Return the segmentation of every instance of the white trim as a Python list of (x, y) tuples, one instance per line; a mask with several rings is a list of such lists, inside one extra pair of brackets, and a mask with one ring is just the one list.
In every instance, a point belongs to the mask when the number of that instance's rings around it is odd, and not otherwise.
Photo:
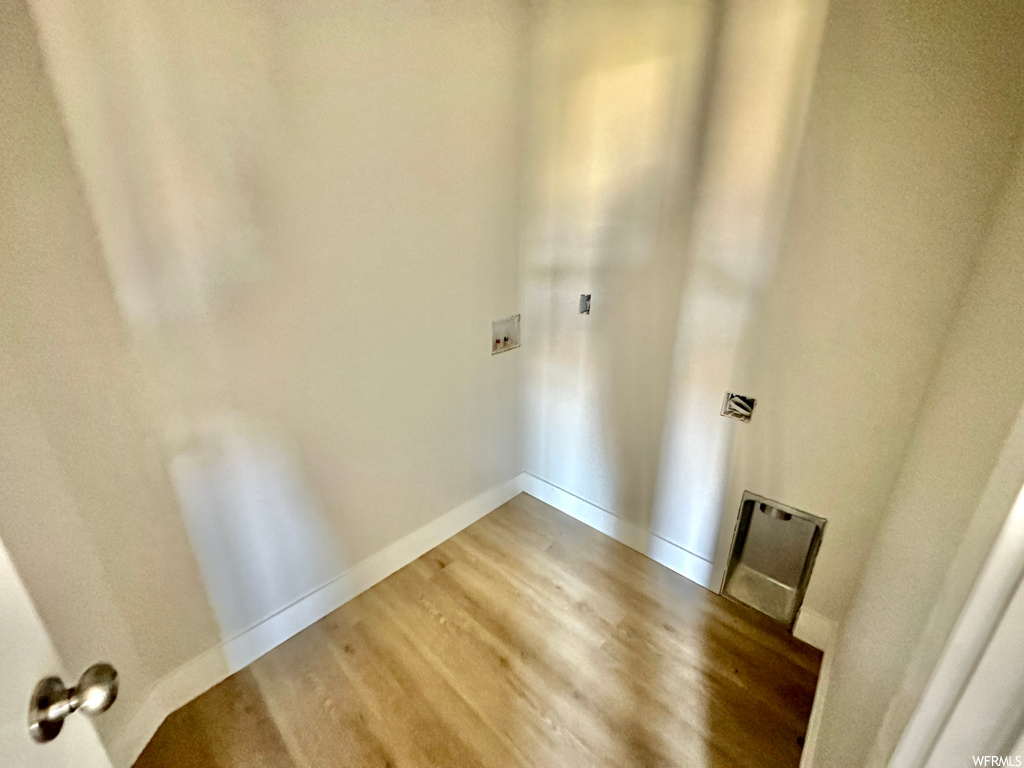
[(632, 523), (626, 521), (580, 497), (531, 474), (525, 472), (521, 475), (523, 491), (678, 573), (701, 586), (713, 591), (718, 591), (712, 585), (713, 566), (711, 562)]
[(928, 683), (893, 753), (890, 764), (914, 768), (926, 764), (982, 660), (990, 650), (990, 644), (1024, 576), (1024, 487), (1013, 503), (1005, 522), (954, 626)]
[[(482, 493), (371, 556), (305, 596), (234, 637), (188, 661), (156, 682), (138, 711), (111, 740), (107, 748), (114, 768), (130, 768), (167, 716), (315, 622), (448, 539), (523, 491), (712, 591), (711, 583), (712, 563), (532, 474), (524, 473), (501, 485)], [(831, 661), (831, 645), (835, 624), (812, 611), (803, 610), (793, 634), (825, 651), (800, 768), (814, 765), (804, 760), (812, 752)]]
[(184, 705), (288, 639), (518, 495), (523, 490), (521, 475), (473, 498), (355, 565), (347, 571), (274, 614), (220, 645), (210, 649), (169, 673), (156, 682), (138, 711), (110, 741), (107, 751), (115, 768), (130, 768), (168, 714)]
[(822, 651), (826, 652), (830, 650), (834, 641), (837, 630), (836, 622), (813, 610), (802, 608), (799, 613), (793, 632), (794, 636)]
[[(719, 592), (712, 579), (713, 564), (705, 559), (607, 511), (582, 498), (531, 474), (525, 472), (521, 475), (523, 491), (665, 566), (713, 592)], [(836, 632), (836, 623), (819, 613), (805, 608), (800, 611), (793, 635), (824, 652), (829, 649)]]
[[(817, 614), (812, 614), (831, 627), (824, 641), (825, 647), (807, 728), (800, 760), (799, 768), (815, 768), (816, 764), (815, 759), (816, 745), (824, 709), (828, 686), (830, 681), (837, 636), (837, 624)], [(798, 618), (797, 629), (801, 626)]]

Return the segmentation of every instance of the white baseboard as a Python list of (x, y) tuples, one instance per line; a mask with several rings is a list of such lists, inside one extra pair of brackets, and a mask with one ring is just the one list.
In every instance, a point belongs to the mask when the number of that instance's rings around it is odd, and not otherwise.
[(362, 561), (334, 579), (236, 636), (209, 650), (169, 673), (156, 682), (140, 708), (106, 747), (114, 768), (129, 768), (139, 756), (166, 716), (257, 659), (288, 639), (494, 510), (523, 491), (521, 475), (475, 497)]
[(717, 591), (717, 586), (712, 586), (712, 563), (690, 552), (571, 493), (529, 473), (523, 473), (521, 477), (523, 491), (678, 573), (705, 588)]
[[(712, 563), (531, 474), (524, 473), (507, 482), (482, 493), (350, 568), (344, 573), (243, 632), (210, 649), (158, 680), (132, 718), (108, 743), (107, 750), (114, 768), (130, 768), (167, 716), (266, 653), (524, 491), (704, 587), (714, 589), (711, 585)], [(813, 744), (821, 714), (820, 710), (831, 661), (831, 639), (834, 635), (834, 624), (818, 614), (804, 610), (795, 628), (796, 636), (826, 651), (807, 733), (801, 768), (813, 767)]]
[[(805, 626), (809, 628), (810, 635), (819, 641), (821, 645), (795, 632), (797, 636), (824, 651), (818, 679), (800, 761), (799, 768), (816, 768), (816, 748), (831, 672), (837, 638), (837, 624), (814, 612), (806, 612), (810, 614), (809, 621)], [(806, 613), (802, 611), (797, 623), (796, 630), (801, 629), (801, 620)]]
[(800, 610), (793, 632), (796, 637), (824, 652), (830, 649), (835, 637), (837, 627), (834, 621), (815, 611), (804, 608)]

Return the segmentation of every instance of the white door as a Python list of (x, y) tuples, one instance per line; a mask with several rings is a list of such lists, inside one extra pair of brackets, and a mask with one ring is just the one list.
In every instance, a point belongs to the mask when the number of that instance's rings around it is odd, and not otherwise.
[(925, 768), (943, 768), (950, 766), (984, 765), (983, 758), (987, 755), (998, 757), (998, 761), (987, 763), (993, 765), (1021, 766), (1024, 762), (1020, 742), (1024, 737), (1024, 656), (1021, 652), (1021, 637), (1024, 632), (1024, 584), (1017, 589), (944, 726), (933, 747)]
[(975, 765), (1024, 765), (1024, 656), (1020, 652), (1024, 623), (1024, 491), (1021, 489), (976, 581), (919, 702), (889, 762), (889, 768), (939, 768)]
[(66, 684), (72, 685), (81, 671), (75, 671), (74, 678), (62, 667), (44, 626), (4, 546), (0, 541), (0, 682), (0, 768), (112, 768), (90, 719), (81, 714), (74, 714), (67, 719), (57, 739), (45, 744), (38, 744), (30, 738), (27, 723), (27, 714), (31, 693), (38, 680), (51, 675), (61, 676)]

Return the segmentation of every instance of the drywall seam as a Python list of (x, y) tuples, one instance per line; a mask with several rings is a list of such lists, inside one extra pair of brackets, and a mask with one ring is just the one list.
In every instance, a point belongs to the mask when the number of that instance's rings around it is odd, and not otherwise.
[(241, 633), (208, 650), (165, 675), (155, 683), (138, 711), (108, 745), (108, 752), (115, 768), (130, 768), (165, 718), (171, 713), (296, 634), (494, 510), (521, 492), (523, 475), (519, 475), (499, 486), (489, 489), (360, 562), (337, 577)]
[(521, 474), (523, 491), (678, 573), (701, 586), (714, 591), (711, 586), (713, 566), (711, 562), (611, 513), (584, 499), (529, 473)]

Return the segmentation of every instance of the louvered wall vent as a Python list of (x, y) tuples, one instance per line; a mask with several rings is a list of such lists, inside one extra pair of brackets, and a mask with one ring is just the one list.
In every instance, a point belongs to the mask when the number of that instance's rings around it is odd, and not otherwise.
[(757, 400), (754, 398), (727, 392), (722, 406), (721, 415), (745, 422), (750, 422)]

